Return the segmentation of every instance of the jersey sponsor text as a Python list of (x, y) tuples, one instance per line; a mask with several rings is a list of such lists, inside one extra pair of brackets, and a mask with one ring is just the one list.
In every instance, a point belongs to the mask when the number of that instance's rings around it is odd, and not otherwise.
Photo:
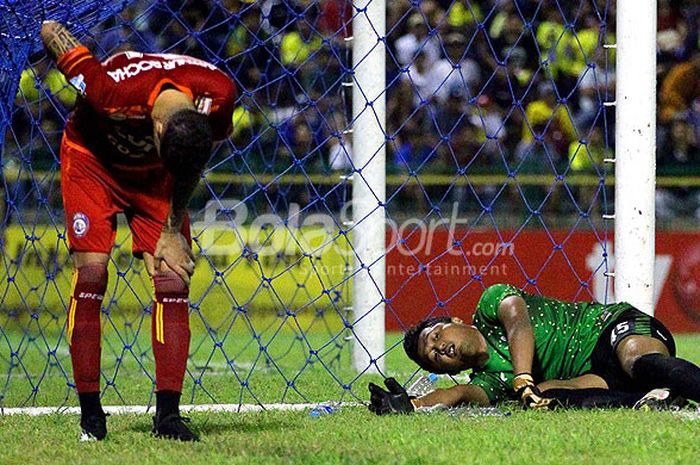
[(190, 57), (173, 55), (168, 57), (167, 61), (147, 59), (131, 63), (123, 67), (110, 71), (106, 73), (117, 83), (136, 76), (141, 73), (154, 69), (172, 70), (180, 66), (187, 65), (191, 65), (203, 67), (212, 70), (219, 70), (215, 66), (201, 60)]

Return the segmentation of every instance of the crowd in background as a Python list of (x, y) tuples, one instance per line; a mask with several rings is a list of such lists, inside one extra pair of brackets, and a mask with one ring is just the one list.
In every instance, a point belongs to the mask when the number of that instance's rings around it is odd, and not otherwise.
[[(387, 91), (387, 171), (391, 174), (472, 176), (482, 174), (540, 174), (604, 176), (604, 160), (614, 153), (614, 108), (602, 105), (615, 100), (615, 49), (603, 46), (615, 43), (615, 3), (602, 0), (392, 0), (387, 2)], [(163, 50), (200, 56), (227, 70), (236, 80), (242, 94), (234, 116), (233, 155), (223, 149), (213, 163), (215, 169), (231, 172), (277, 173), (288, 169), (289, 174), (347, 172), (352, 156), (351, 136), (347, 132), (351, 118), (352, 6), (348, 0), (210, 0), (204, 1), (166, 0), (159, 2), (136, 2), (96, 32), (88, 45), (104, 53), (122, 49)], [(658, 174), (700, 174), (700, 58), (698, 33), (700, 8), (694, 0), (659, 0), (657, 48), (658, 108)], [(547, 183), (514, 188), (510, 195), (523, 197), (534, 209), (545, 197), (561, 195), (561, 201), (551, 202), (559, 212), (587, 210), (600, 193), (595, 181), (566, 193), (551, 191), (551, 175)], [(659, 217), (700, 214), (700, 195), (696, 189), (676, 188), (658, 190)], [(502, 185), (485, 181), (450, 188), (449, 200), (459, 200), (480, 209)], [(444, 185), (425, 189), (415, 183), (402, 189), (400, 201), (428, 204), (446, 190)], [(60, 96), (60, 81), (55, 77), (43, 80)], [(73, 97), (67, 92), (62, 101), (69, 108)], [(285, 195), (297, 195), (305, 189), (290, 188)]]

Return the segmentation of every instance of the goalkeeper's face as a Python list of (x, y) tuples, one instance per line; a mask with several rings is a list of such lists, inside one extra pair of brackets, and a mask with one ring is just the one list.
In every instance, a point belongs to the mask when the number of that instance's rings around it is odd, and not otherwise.
[(466, 324), (457, 318), (452, 318), (450, 322), (440, 322), (426, 328), (420, 333), (418, 344), (418, 355), (432, 368), (435, 373), (448, 373), (453, 374), (482, 365), (488, 360), (488, 353), (485, 339), (475, 327)]

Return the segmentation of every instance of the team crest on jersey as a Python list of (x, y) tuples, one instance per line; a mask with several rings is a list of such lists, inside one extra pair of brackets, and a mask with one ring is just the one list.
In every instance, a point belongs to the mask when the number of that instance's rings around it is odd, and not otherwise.
[(86, 85), (84, 80), (84, 76), (82, 74), (78, 74), (78, 75), (74, 77), (69, 81), (72, 86), (82, 95), (84, 95), (86, 89)]
[(73, 217), (73, 221), (72, 225), (75, 236), (79, 238), (84, 236), (87, 232), (89, 228), (89, 222), (88, 217), (84, 214), (78, 211)]

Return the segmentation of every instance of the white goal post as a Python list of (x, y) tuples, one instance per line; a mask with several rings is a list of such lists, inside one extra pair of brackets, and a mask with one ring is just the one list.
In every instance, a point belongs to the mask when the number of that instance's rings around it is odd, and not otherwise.
[(657, 0), (617, 0), (616, 102), (615, 167), (615, 296), (618, 301), (626, 301), (648, 314), (654, 314), (655, 213), (656, 123), (656, 48)]
[(385, 242), (386, 216), (384, 204), (386, 199), (385, 173), (386, 161), (385, 139), (386, 117), (385, 76), (386, 49), (385, 45), (386, 5), (385, 0), (362, 0), (354, 5), (352, 53), (354, 76), (352, 97), (353, 123), (353, 166), (360, 172), (353, 174), (353, 195), (352, 199), (353, 225), (352, 242), (356, 255), (353, 285), (353, 307), (355, 343), (353, 349), (353, 365), (357, 371), (375, 373), (383, 369), (385, 346)]

